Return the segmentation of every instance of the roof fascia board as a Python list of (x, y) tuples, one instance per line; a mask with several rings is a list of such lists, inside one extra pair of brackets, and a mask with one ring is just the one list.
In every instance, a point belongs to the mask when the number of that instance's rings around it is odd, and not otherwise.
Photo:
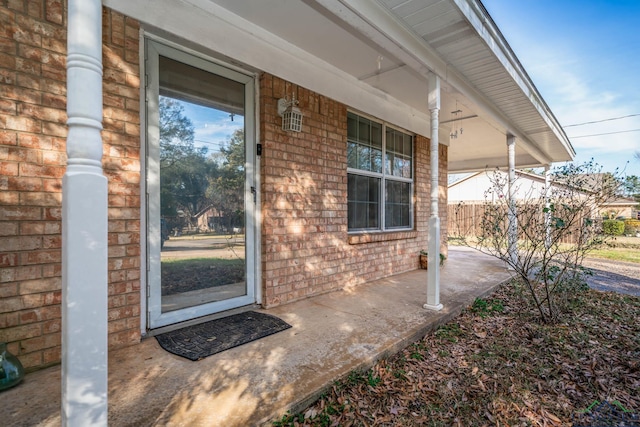
[[(336, 67), (318, 58), (209, 0), (154, 0), (154, 6), (150, 8), (146, 2), (123, 0), (102, 0), (105, 6), (138, 20), (146, 27), (160, 28), (162, 33), (193, 43), (237, 61), (322, 94), (371, 115), (418, 134), (430, 135), (429, 113), (410, 107), (400, 100), (359, 80)], [(196, 54), (203, 54), (192, 50)]]
[(465, 182), (478, 176), (483, 172), (479, 171), (471, 174), (458, 180), (453, 183), (448, 185), (449, 190), (450, 189), (459, 185)]
[(371, 0), (314, 0), (342, 20), (386, 50), (395, 54), (402, 61), (427, 79), (428, 73), (432, 71), (479, 107), (488, 117), (517, 138), (519, 145), (535, 158), (542, 164), (551, 164), (551, 158), (514, 126), (512, 122), (456, 70), (448, 64), (421, 38), (410, 30), (384, 7)]

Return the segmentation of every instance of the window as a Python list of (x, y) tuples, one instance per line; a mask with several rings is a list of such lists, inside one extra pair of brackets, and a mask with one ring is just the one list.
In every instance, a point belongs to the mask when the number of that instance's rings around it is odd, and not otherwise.
[(383, 124), (348, 112), (348, 145), (347, 149), (348, 171), (348, 231), (408, 229), (413, 228), (413, 137)]

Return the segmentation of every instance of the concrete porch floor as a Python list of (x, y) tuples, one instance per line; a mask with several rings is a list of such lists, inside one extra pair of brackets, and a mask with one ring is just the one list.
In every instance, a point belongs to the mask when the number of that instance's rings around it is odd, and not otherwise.
[[(356, 369), (369, 368), (377, 359), (393, 354), (455, 316), (476, 298), (485, 296), (510, 276), (500, 261), (466, 248), (451, 247), (445, 268), (441, 270), (441, 301), (445, 308), (439, 312), (425, 310), (427, 272), (419, 270), (278, 307), (265, 311), (286, 320), (293, 328), (195, 362), (165, 352), (153, 338), (143, 340), (139, 345), (109, 352), (109, 424), (113, 426), (254, 426), (281, 417), (287, 410), (298, 411), (314, 400), (337, 379)], [(0, 394), (1, 425), (8, 426), (60, 426), (60, 366), (28, 374), (22, 384)]]

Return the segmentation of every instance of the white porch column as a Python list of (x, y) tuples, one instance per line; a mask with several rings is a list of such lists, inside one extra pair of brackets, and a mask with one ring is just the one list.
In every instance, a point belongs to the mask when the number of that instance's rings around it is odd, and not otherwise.
[(440, 264), (439, 260), (440, 248), (440, 221), (438, 209), (439, 183), (438, 177), (439, 171), (438, 147), (439, 143), (438, 135), (439, 127), (440, 93), (440, 81), (438, 76), (431, 72), (429, 80), (428, 106), (431, 116), (430, 155), (431, 180), (430, 201), (430, 208), (431, 212), (429, 220), (428, 237), (428, 261), (427, 302), (423, 307), (427, 309), (436, 310), (440, 310), (444, 307), (440, 302)]
[(549, 211), (550, 205), (550, 169), (549, 165), (545, 165), (544, 170), (544, 176), (545, 180), (544, 183), (545, 211), (544, 217), (545, 233), (545, 248), (548, 250), (551, 244), (551, 212)]
[(67, 97), (68, 133), (66, 149), (67, 155), (67, 168), (63, 180), (62, 227), (62, 426), (107, 425), (107, 281), (108, 277), (107, 208), (107, 179), (103, 174), (101, 161), (103, 147), (100, 133), (102, 128), (102, 7), (101, 0), (68, 0), (67, 85)]
[(508, 220), (508, 251), (511, 262), (515, 264), (517, 259), (517, 217), (515, 193), (515, 136), (507, 134), (508, 160), (509, 169), (508, 174), (508, 195), (509, 199)]

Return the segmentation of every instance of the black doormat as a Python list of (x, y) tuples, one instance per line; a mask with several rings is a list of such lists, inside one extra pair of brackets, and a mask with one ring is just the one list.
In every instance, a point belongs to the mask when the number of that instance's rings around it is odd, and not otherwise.
[(290, 328), (289, 324), (274, 316), (257, 312), (250, 311), (241, 313), (158, 335), (156, 338), (161, 347), (174, 354), (195, 361), (237, 346), (259, 339)]

